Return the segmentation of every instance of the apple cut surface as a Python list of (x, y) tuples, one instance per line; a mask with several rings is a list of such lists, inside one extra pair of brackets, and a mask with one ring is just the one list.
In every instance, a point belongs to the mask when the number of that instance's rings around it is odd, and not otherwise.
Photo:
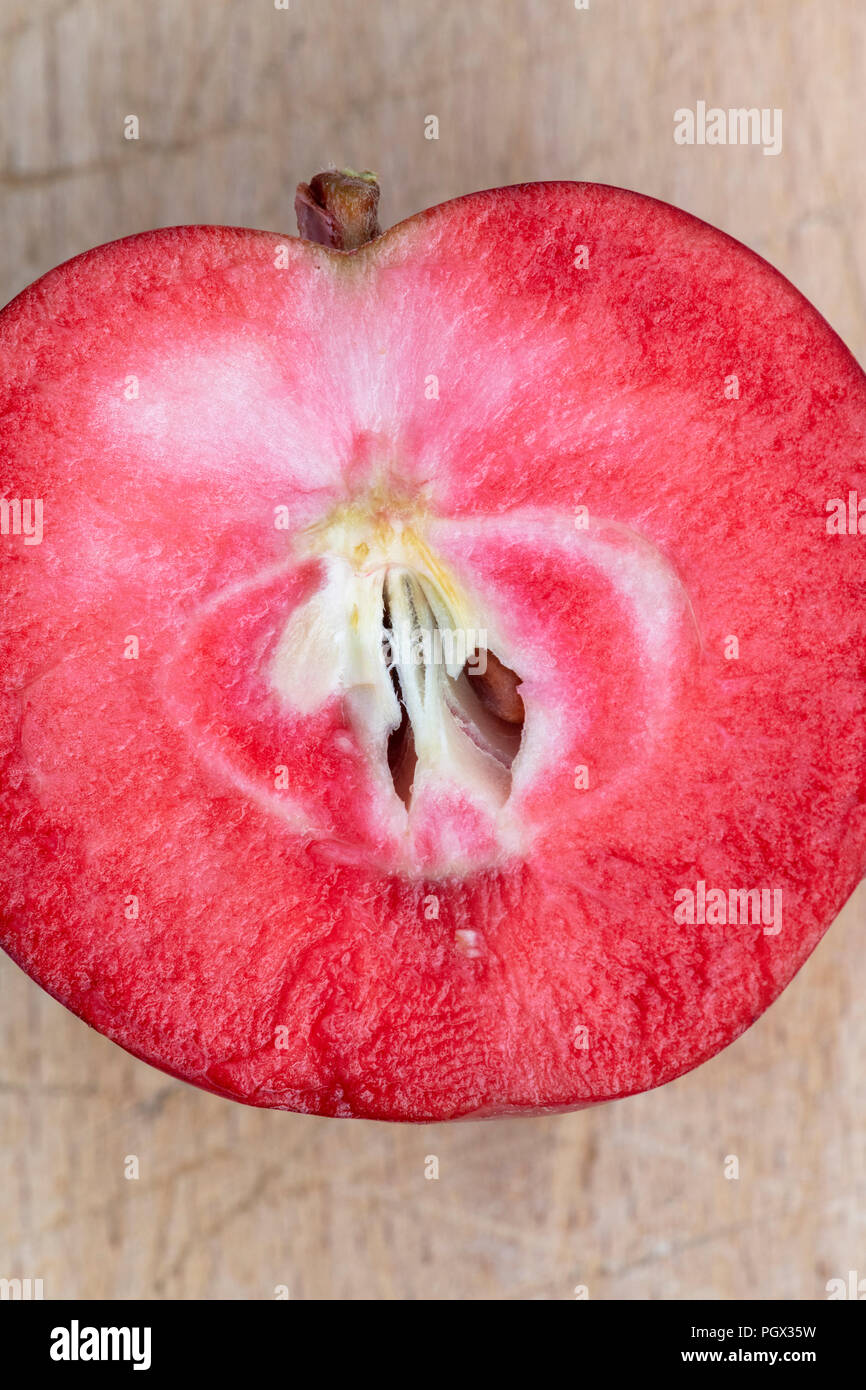
[(595, 185), (534, 184), (473, 195), (422, 213), (350, 254), (267, 233), (204, 226), (152, 232), (95, 249), (43, 277), (0, 315), (0, 455), (3, 465), (0, 871), (3, 945), (28, 973), (89, 1023), (152, 1064), (230, 1098), (309, 1113), (416, 1121), (572, 1107), (638, 1092), (682, 1074), (739, 1036), (792, 978), (860, 878), (866, 856), (863, 536), (827, 524), (832, 501), (866, 488), (866, 383), (856, 363), (819, 315), (776, 271), (737, 243), (684, 213), (634, 194)]

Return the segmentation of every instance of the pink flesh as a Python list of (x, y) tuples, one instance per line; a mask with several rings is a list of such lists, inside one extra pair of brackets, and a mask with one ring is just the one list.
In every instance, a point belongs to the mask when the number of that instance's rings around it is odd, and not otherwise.
[[(255, 1104), (404, 1121), (579, 1106), (661, 1084), (716, 1053), (760, 1015), (805, 960), (865, 869), (863, 537), (827, 535), (826, 501), (866, 487), (866, 381), (823, 320), (781, 276), (738, 244), (673, 208), (608, 187), (562, 184), (496, 190), (431, 209), (349, 256), (269, 234), (209, 227), (154, 232), (99, 248), (43, 277), (0, 316), (0, 434), (5, 496), (44, 498), (44, 543), (0, 539), (2, 943), (49, 992), (135, 1054), (199, 1085)], [(386, 468), (404, 492), (427, 489), (440, 552), (501, 626), (521, 678), (528, 719), (511, 795), (523, 848), (506, 855), (460, 795), (419, 808), (419, 855), (457, 836), (481, 867), (448, 877), (395, 873), (380, 795), (342, 699), (302, 718), (283, 706), (266, 675), (288, 615), (321, 584), (321, 564), (294, 561), (273, 509), (285, 504), (297, 532)], [(783, 928), (677, 923), (673, 895), (701, 879), (710, 887), (782, 889)], [(122, 659), (127, 635), (139, 636), (139, 660)], [(288, 791), (274, 789), (274, 766), (288, 767)], [(739, 375), (740, 399), (725, 398), (728, 374)], [(589, 269), (574, 267), (576, 246), (589, 246)], [(576, 767), (589, 768), (589, 790), (574, 788)], [(123, 914), (128, 894), (140, 899), (138, 919)], [(725, 659), (728, 636), (739, 638), (739, 660)]]

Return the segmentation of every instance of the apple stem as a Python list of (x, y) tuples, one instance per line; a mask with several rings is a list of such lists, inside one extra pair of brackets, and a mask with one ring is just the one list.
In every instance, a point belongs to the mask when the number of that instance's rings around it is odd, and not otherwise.
[(295, 199), (295, 209), (300, 236), (323, 246), (342, 251), (351, 252), (380, 236), (381, 230), (378, 221), (379, 186), (377, 176), (370, 171), (357, 172), (349, 169), (330, 169), (315, 175), (308, 184), (299, 183)]

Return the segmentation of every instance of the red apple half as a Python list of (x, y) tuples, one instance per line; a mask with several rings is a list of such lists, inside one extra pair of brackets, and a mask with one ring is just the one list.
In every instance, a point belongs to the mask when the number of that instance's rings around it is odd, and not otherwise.
[(45, 275), (0, 315), (2, 754), (2, 940), (8, 953), (52, 995), (140, 1058), (208, 1089), (253, 1104), (330, 1115), (414, 1121), (578, 1107), (655, 1087), (714, 1055), (756, 1019), (803, 963), (864, 872), (866, 409), (865, 376), (819, 314), (771, 266), (725, 235), (664, 203), (604, 186), (559, 183), (502, 188), (433, 207), (351, 253), (265, 232), (211, 227), (159, 230), (100, 247)]

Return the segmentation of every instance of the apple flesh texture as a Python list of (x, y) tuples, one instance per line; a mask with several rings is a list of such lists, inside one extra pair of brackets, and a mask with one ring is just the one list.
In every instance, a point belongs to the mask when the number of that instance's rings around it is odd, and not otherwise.
[[(6, 496), (44, 499), (42, 545), (2, 537), (2, 936), (7, 951), (57, 999), (140, 1058), (227, 1097), (310, 1113), (413, 1121), (577, 1107), (657, 1086), (710, 1057), (741, 1033), (790, 981), (864, 871), (864, 540), (826, 534), (826, 502), (863, 483), (865, 377), (827, 324), (775, 270), (728, 237), (667, 205), (607, 187), (556, 183), (494, 190), (428, 210), (351, 255), (266, 233), (203, 226), (153, 232), (101, 247), (51, 271), (0, 317), (0, 435)], [(376, 675), (375, 599), (353, 657), (340, 607), (366, 535), (382, 580), (412, 513), (412, 534), (487, 632), (490, 650), (520, 678), (526, 717), (518, 757), (500, 764), (436, 697), (408, 811), (389, 780), (385, 745), (394, 716)], [(702, 880), (710, 887), (783, 890), (782, 928), (675, 921), (675, 893)], [(329, 671), (326, 637), (343, 653)]]

